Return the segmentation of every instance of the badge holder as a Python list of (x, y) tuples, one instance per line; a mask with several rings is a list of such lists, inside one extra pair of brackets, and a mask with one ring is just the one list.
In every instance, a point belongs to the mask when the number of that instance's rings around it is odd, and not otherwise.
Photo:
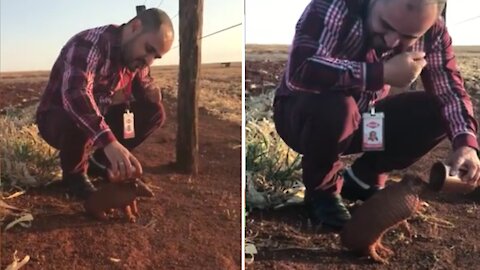
[(369, 112), (363, 114), (363, 130), (362, 151), (384, 151), (384, 112), (375, 112), (375, 102), (370, 100), (369, 105)]
[(124, 139), (131, 139), (135, 137), (134, 120), (134, 116), (133, 112), (130, 112), (130, 107), (128, 102), (127, 108), (124, 114), (123, 115), (123, 124), (124, 128), (123, 132), (124, 136)]

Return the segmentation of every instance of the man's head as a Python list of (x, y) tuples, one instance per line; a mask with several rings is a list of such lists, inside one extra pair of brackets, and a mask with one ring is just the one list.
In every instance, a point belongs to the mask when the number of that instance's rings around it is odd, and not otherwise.
[(152, 64), (155, 58), (160, 58), (169, 51), (173, 43), (174, 35), (172, 23), (168, 15), (164, 12), (156, 8), (152, 8), (144, 11), (139, 14), (125, 25), (122, 34), (121, 48), (122, 54), (122, 63), (132, 71), (139, 68)]
[(367, 26), (370, 37), (371, 46), (379, 51), (386, 51), (395, 47), (400, 46), (403, 50), (412, 45), (432, 27), (441, 14), (445, 6), (446, 0), (370, 0), (367, 22)]

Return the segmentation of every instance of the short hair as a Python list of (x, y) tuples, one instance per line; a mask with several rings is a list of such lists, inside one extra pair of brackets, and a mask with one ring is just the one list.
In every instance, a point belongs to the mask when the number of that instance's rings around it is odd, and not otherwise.
[(167, 25), (173, 32), (173, 25), (170, 18), (167, 13), (162, 10), (155, 8), (151, 8), (143, 11), (138, 14), (132, 19), (128, 23), (132, 22), (133, 20), (138, 19), (142, 22), (143, 32), (151, 32), (159, 30), (161, 25)]

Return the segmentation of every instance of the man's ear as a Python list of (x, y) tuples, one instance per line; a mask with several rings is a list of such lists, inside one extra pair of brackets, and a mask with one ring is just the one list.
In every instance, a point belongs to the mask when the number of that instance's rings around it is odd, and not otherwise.
[(143, 27), (142, 23), (140, 19), (136, 18), (137, 19), (132, 20), (132, 27), (131, 27), (133, 32), (135, 32), (133, 33), (139, 32), (141, 31)]

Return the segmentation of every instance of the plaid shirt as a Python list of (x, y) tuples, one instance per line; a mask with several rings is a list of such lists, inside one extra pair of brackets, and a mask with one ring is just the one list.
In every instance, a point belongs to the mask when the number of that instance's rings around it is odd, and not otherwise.
[(63, 109), (87, 135), (97, 147), (104, 147), (116, 139), (103, 117), (112, 103), (112, 97), (118, 91), (122, 90), (130, 96), (132, 81), (136, 85), (132, 94), (135, 99), (146, 98), (148, 91), (160, 91), (153, 85), (153, 80), (149, 75), (149, 67), (130, 72), (126, 67), (121, 64), (121, 30), (123, 26), (108, 25), (86, 30), (72, 37), (62, 49), (51, 71), (49, 81), (42, 97), (37, 112), (37, 116), (52, 109)]
[[(352, 94), (355, 98), (360, 111), (366, 111), (369, 100), (376, 100), (387, 97), (391, 86), (383, 84), (383, 62), (400, 52), (398, 47), (378, 57), (374, 49), (367, 47), (367, 34), (365, 30), (365, 17), (369, 1), (361, 0), (312, 0), (310, 4), (306, 7), (296, 26), (296, 33), (290, 51), (285, 73), (282, 81), (276, 92), (277, 96), (289, 95), (296, 91), (302, 91), (317, 93), (327, 90), (332, 91), (346, 91)], [(457, 68), (451, 40), (443, 21), (439, 19), (431, 29), (407, 51), (424, 51), (426, 55), (427, 66), (422, 70), (421, 77), (425, 90), (435, 95), (442, 106), (442, 113), (448, 127), (448, 135), (452, 142), (455, 149), (461, 146), (468, 146), (478, 149), (478, 143), (476, 138), (477, 128), (477, 123), (473, 115), (473, 107), (469, 96), (464, 87), (462, 78)]]

